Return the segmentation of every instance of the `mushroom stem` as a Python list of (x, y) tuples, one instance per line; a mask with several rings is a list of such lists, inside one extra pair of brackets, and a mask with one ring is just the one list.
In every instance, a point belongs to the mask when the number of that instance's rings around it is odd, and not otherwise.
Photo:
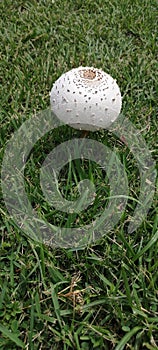
[(88, 136), (89, 132), (89, 130), (82, 130), (81, 137), (82, 138), (86, 138)]

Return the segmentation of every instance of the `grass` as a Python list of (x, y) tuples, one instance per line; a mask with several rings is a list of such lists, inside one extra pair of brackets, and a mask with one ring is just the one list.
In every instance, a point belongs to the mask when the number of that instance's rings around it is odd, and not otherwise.
[[(130, 150), (125, 143), (110, 132), (101, 131), (90, 134), (89, 138), (99, 141), (116, 152), (126, 171), (130, 191), (126, 209), (119, 222), (110, 232), (84, 248), (76, 249), (52, 248), (46, 245), (34, 242), (25, 235), (10, 217), (2, 197), (1, 214), (0, 278), (0, 349), (56, 350), (60, 349), (67, 350), (71, 349), (82, 350), (96, 349), (135, 350), (156, 350), (158, 346), (158, 263), (157, 244), (158, 232), (157, 197), (156, 193), (147, 217), (138, 229), (130, 235), (127, 230), (127, 225), (132, 217), (135, 206), (139, 196), (140, 178), (137, 164)], [(157, 77), (157, 2), (148, 0), (118, 0), (104, 1), (56, 0), (22, 1), (2, 0), (0, 4), (1, 22), (0, 21), (1, 51), (0, 78), (2, 87), (0, 109), (1, 139), (1, 160), (8, 141), (13, 133), (36, 112), (44, 110), (49, 107), (49, 92), (54, 81), (63, 73), (78, 65), (100, 67), (117, 79), (123, 96), (123, 104), (122, 113), (129, 118), (146, 142), (154, 160), (157, 161), (157, 93), (156, 89)], [(61, 227), (77, 225), (76, 227), (91, 223), (92, 219), (103, 211), (107, 204), (109, 193), (109, 183), (105, 172), (93, 162), (77, 160), (64, 167), (60, 173), (59, 188), (67, 200), (76, 200), (79, 194), (77, 186), (81, 179), (89, 178), (95, 182), (97, 196), (93, 205), (79, 215), (69, 214), (68, 218), (62, 211), (52, 209), (44, 199), (39, 183), (39, 170), (45, 158), (55, 146), (80, 135), (80, 132), (65, 125), (45, 135), (36, 143), (29, 157), (25, 171), (25, 187), (30, 201), (38, 213), (39, 217)]]

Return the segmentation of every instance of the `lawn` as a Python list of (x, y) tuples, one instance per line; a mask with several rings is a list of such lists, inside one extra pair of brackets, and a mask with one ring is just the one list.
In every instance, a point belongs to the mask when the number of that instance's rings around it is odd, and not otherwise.
[[(1, 193), (0, 289), (0, 349), (15, 350), (21, 349), (32, 350), (68, 350), (72, 349), (81, 350), (158, 350), (158, 218), (156, 184), (155, 177), (153, 181), (154, 192), (148, 194), (143, 198), (149, 210), (143, 221), (130, 233), (128, 228), (144, 187), (140, 187), (142, 175), (132, 148), (132, 139), (137, 141), (139, 152), (138, 157), (141, 164), (146, 150), (141, 146), (141, 139), (146, 143), (147, 155), (151, 155), (154, 168), (157, 161), (158, 146), (157, 129), (158, 114), (157, 103), (157, 82), (158, 76), (157, 51), (158, 47), (157, 34), (158, 5), (156, 0), (101, 0), (61, 0), (16, 0), (0, 0), (0, 77), (1, 85), (0, 108), (0, 118), (1, 164), (11, 136), (16, 134), (25, 123), (49, 108), (49, 93), (54, 82), (60, 75), (73, 68), (80, 66), (93, 66), (102, 69), (116, 79), (122, 94), (122, 114), (125, 120), (129, 120), (135, 131), (130, 141), (130, 134), (117, 134), (111, 130), (103, 130), (89, 133), (86, 140), (95, 140), (106, 146), (116, 154), (126, 173), (129, 190), (126, 207), (117, 224), (106, 231), (103, 224), (101, 235), (97, 232), (94, 240), (83, 240), (81, 245), (62, 246), (62, 238), (56, 246), (35, 240), (13, 220), (5, 204), (3, 193)], [(25, 191), (31, 204), (38, 215), (39, 219), (61, 228), (81, 228), (98, 218), (107, 206), (111, 194), (107, 173), (97, 164), (91, 160), (77, 159), (64, 166), (59, 177), (59, 189), (65, 199), (75, 202), (79, 198), (78, 183), (82, 180), (89, 179), (96, 185), (96, 196), (93, 204), (78, 213), (66, 213), (51, 207), (44, 197), (40, 184), (40, 169), (47, 155), (57, 146), (69, 140), (81, 137), (80, 131), (64, 125), (46, 133), (34, 144), (26, 162), (24, 174)], [(29, 143), (29, 139), (22, 136), (19, 140), (17, 158), (21, 156), (20, 143), (25, 144)], [(150, 186), (151, 179), (146, 178), (145, 183)], [(36, 121), (32, 127), (36, 133)], [(146, 167), (151, 167), (150, 160)], [(149, 206), (148, 197), (152, 199)]]

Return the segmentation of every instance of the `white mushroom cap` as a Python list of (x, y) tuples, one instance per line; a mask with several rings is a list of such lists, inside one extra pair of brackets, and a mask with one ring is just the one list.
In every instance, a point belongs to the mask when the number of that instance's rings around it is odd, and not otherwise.
[(94, 131), (100, 129), (106, 129), (110, 124), (116, 120), (121, 110), (122, 100), (120, 90), (115, 80), (111, 76), (100, 69), (97, 69), (93, 67), (84, 67), (80, 66), (69, 71), (60, 76), (54, 84), (51, 91), (50, 96), (51, 108), (58, 118), (67, 124), (77, 129), (89, 130)]

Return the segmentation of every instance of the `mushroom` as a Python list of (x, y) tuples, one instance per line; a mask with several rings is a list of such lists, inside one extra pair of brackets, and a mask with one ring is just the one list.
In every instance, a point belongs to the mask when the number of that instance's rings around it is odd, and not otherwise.
[(121, 110), (122, 101), (119, 87), (116, 82), (116, 80), (102, 70), (92, 67), (84, 67), (80, 66), (69, 71), (61, 75), (55, 82), (50, 93), (50, 101), (52, 110), (60, 120), (74, 128), (84, 130), (95, 131), (99, 129), (104, 129), (108, 128), (110, 124), (116, 120)]

